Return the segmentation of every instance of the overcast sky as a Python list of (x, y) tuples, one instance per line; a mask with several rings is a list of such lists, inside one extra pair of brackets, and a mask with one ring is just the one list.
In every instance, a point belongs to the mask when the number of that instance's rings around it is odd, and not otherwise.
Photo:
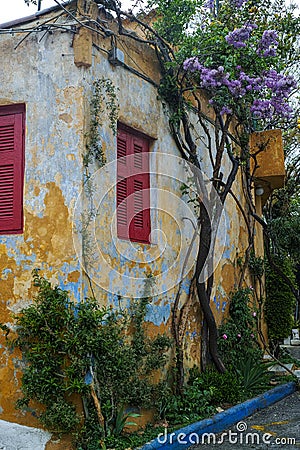
[[(27, 16), (33, 14), (37, 11), (37, 6), (33, 5), (27, 6), (23, 0), (0, 0), (0, 24), (18, 18)], [(54, 0), (42, 0), (42, 10), (52, 6), (55, 6), (56, 4)], [(130, 5), (130, 0), (121, 1), (125, 5)], [(297, 3), (300, 4), (300, 0), (293, 0)], [(58, 0), (62, 3), (63, 3), (63, 0)]]
[[(28, 16), (35, 13), (37, 10), (37, 6), (31, 4), (28, 7), (23, 0), (0, 0), (0, 23), (4, 23), (18, 18)], [(58, 4), (54, 0), (42, 0), (41, 9), (45, 9)], [(129, 0), (123, 0), (122, 3), (124, 5), (130, 5), (131, 1)], [(67, 0), (58, 0), (61, 3), (65, 3), (63, 2)], [(38, 3), (38, 0), (35, 1)]]
[[(37, 5), (32, 5), (28, 7), (23, 0), (0, 0), (0, 24), (20, 17), (24, 17), (33, 14), (37, 11)], [(52, 0), (42, 0), (42, 9), (44, 9), (55, 5), (55, 2)]]

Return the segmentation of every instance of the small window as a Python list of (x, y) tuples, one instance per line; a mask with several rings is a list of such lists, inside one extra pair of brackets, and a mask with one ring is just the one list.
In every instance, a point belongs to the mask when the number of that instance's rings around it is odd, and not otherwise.
[(150, 243), (149, 238), (151, 229), (150, 224), (150, 195), (149, 190), (150, 186), (149, 163), (149, 138), (125, 126), (119, 124), (117, 138), (117, 196), (116, 200), (117, 206), (117, 233), (119, 238), (127, 239), (137, 242)]
[(25, 114), (25, 105), (13, 105), (9, 106), (4, 106), (0, 107), (0, 234), (18, 234), (23, 232), (23, 189), (24, 167), (24, 136)]

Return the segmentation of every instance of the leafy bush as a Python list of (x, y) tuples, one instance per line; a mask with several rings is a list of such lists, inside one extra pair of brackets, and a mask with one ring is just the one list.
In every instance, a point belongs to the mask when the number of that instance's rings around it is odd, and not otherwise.
[[(266, 276), (266, 291), (265, 314), (268, 330), (268, 334), (274, 348), (278, 345), (279, 341), (290, 335), (293, 324), (293, 314), (295, 301), (292, 292), (286, 283), (267, 265)], [(280, 267), (283, 272), (292, 280), (295, 278), (293, 272), (291, 261), (287, 258), (281, 258), (275, 260), (276, 265)]]
[[(164, 383), (154, 384), (152, 380), (153, 371), (162, 368), (165, 364), (167, 351), (170, 345), (170, 338), (160, 335), (151, 340), (146, 334), (144, 327), (144, 318), (149, 298), (144, 298), (133, 304), (131, 314), (100, 307), (95, 299), (88, 299), (76, 305), (69, 300), (67, 293), (56, 286), (52, 287), (50, 283), (34, 271), (34, 282), (38, 289), (38, 294), (29, 307), (22, 310), (15, 318), (17, 329), (17, 337), (11, 341), (11, 345), (20, 349), (27, 364), (23, 369), (22, 388), (23, 397), (18, 402), (18, 407), (26, 408), (32, 400), (39, 402), (46, 409), (38, 416), (44, 426), (52, 431), (61, 433), (73, 431), (80, 446), (85, 449), (99, 448), (100, 441), (111, 435), (121, 433), (127, 417), (124, 411), (124, 404), (139, 407), (156, 407)], [(71, 397), (72, 394), (79, 394), (83, 404), (84, 418), (77, 413)]]
[(263, 354), (257, 342), (256, 322), (258, 314), (255, 308), (251, 306), (252, 289), (248, 288), (244, 288), (236, 291), (231, 294), (231, 301), (229, 309), (229, 317), (223, 325), (219, 329), (219, 351), (228, 367), (237, 367), (243, 358), (249, 358), (259, 360)]
[(211, 400), (214, 405), (219, 405), (223, 403), (227, 403), (234, 404), (240, 401), (243, 397), (242, 383), (240, 378), (236, 372), (231, 369), (226, 372), (222, 374), (218, 372), (214, 369), (210, 368), (200, 375), (199, 382), (206, 388), (210, 387), (211, 393)]
[(182, 395), (169, 395), (166, 401), (163, 413), (165, 418), (170, 425), (182, 425), (200, 420), (214, 413), (216, 408), (212, 404), (213, 389), (209, 385), (205, 385), (200, 377), (189, 380), (191, 381), (185, 386)]
[(223, 375), (212, 368), (209, 368), (198, 376), (197, 383), (205, 390), (209, 389), (211, 394), (211, 403), (216, 406), (224, 403), (235, 404), (241, 401), (243, 401), (269, 388), (270, 375), (267, 370), (268, 366), (260, 360), (256, 360), (254, 356), (241, 358), (237, 366), (231, 367)]

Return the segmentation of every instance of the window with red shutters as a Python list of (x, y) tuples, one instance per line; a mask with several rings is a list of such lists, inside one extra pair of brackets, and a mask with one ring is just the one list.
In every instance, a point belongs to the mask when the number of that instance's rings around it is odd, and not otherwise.
[(25, 112), (25, 105), (18, 105), (4, 106), (0, 107), (0, 234), (18, 234), (23, 232), (23, 188), (24, 166), (24, 134)]
[(117, 233), (119, 238), (127, 239), (137, 242), (150, 243), (149, 238), (151, 229), (150, 224), (150, 195), (149, 191), (150, 187), (149, 162), (149, 139), (137, 132), (125, 126), (119, 124), (117, 138), (117, 200)]

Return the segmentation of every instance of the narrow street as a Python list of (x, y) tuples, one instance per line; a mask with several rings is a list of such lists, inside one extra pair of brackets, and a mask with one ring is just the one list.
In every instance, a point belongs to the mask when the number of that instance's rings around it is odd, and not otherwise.
[(300, 450), (300, 393), (296, 392), (271, 406), (254, 414), (225, 431), (215, 436), (213, 434), (200, 436), (200, 445), (192, 446), (193, 450), (204, 448), (219, 448), (223, 450), (241, 450), (254, 449), (256, 450), (274, 448), (275, 449)]

